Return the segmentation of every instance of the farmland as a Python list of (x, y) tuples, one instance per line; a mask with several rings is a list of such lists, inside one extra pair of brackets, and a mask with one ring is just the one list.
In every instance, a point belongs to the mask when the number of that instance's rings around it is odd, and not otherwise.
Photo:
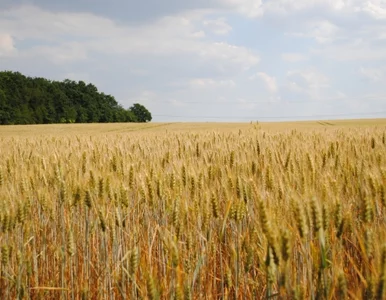
[(386, 119), (368, 120), (272, 123), (226, 123), (73, 124), (0, 127), (0, 299), (53, 299), (171, 299), (268, 299), (312, 299), (382, 299), (386, 293)]

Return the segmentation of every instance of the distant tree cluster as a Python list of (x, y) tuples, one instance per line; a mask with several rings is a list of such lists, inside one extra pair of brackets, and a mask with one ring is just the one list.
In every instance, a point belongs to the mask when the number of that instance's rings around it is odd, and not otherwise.
[(67, 79), (61, 82), (57, 81), (52, 81), (42, 78), (35, 78), (27, 77), (18, 72), (5, 71), (0, 73), (0, 124), (39, 124), (62, 123), (81, 123), (134, 122), (146, 122), (151, 121), (152, 117), (150, 112), (142, 105), (137, 103), (128, 109), (124, 109), (121, 105), (119, 105), (113, 96), (98, 92), (97, 88), (91, 84), (87, 84), (82, 81), (76, 82)]

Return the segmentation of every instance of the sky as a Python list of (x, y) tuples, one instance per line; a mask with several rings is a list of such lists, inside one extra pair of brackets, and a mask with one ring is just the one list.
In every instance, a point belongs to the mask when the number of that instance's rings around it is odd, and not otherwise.
[(99, 91), (112, 95), (123, 107), (128, 108), (134, 103), (140, 103), (148, 108), (156, 122), (207, 121), (260, 121), (386, 117), (386, 0), (140, 0), (0, 0), (0, 70), (17, 71), (32, 77), (43, 77), (53, 80), (80, 80), (96, 85)]

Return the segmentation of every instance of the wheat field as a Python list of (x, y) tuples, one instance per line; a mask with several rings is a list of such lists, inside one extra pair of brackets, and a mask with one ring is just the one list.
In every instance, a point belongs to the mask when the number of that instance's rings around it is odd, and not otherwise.
[(331, 121), (288, 123), (249, 123), (239, 124), (193, 123), (109, 124), (28, 126), (9, 126), (0, 128), (0, 299), (384, 299), (386, 294), (386, 119), (359, 121)]

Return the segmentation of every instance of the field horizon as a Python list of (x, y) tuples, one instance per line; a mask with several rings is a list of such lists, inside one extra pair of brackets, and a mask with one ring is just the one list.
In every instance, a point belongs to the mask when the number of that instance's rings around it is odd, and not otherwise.
[[(123, 133), (128, 132), (162, 131), (166, 130), (170, 131), (189, 130), (239, 130), (251, 128), (251, 126), (258, 126), (259, 129), (266, 130), (306, 129), (320, 129), (329, 127), (333, 128), (346, 127), (386, 126), (386, 118), (375, 119), (356, 119), (334, 120), (318, 120), (296, 121), (257, 122), (252, 121), (248, 122), (161, 122), (139, 123), (95, 123), (73, 124), (48, 124), (26, 125), (4, 125), (0, 126), (0, 136), (6, 136), (9, 134), (23, 135), (28, 134), (64, 134), (76, 131), (80, 134), (86, 133), (93, 134), (115, 132)], [(41, 131), (43, 127), (44, 131)]]

